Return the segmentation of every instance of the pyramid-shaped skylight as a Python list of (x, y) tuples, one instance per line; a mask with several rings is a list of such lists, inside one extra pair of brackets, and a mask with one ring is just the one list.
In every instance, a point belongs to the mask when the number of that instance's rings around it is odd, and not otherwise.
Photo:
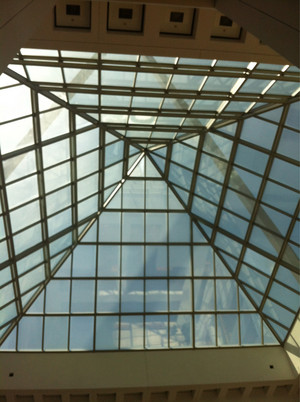
[(235, 62), (29, 49), (22, 49), (0, 80), (0, 334), (1, 350), (95, 350), (193, 348), (284, 343), (299, 310), (299, 200), (299, 133), (298, 70), (294, 67)]

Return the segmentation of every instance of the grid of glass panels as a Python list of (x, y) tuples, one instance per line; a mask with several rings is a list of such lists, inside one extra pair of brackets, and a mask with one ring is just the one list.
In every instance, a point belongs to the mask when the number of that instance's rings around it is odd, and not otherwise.
[[(88, 121), (34, 90), (3, 74), (0, 80), (0, 100), (1, 104), (0, 131), (0, 263), (1, 274), (0, 289), (1, 294), (0, 307), (0, 330), (3, 334), (10, 324), (20, 315), (27, 304), (49, 277), (51, 272), (61, 258), (64, 251), (73, 245), (80, 233), (79, 227), (96, 215), (105, 201), (123, 177), (125, 161), (130, 157), (131, 162), (126, 163), (129, 168), (139, 150), (123, 143), (119, 138), (94, 126)], [(12, 104), (18, 99), (22, 107), (13, 109)]]
[[(204, 135), (175, 143), (168, 146), (168, 152), (163, 148), (153, 151), (153, 160), (193, 215), (200, 219), (200, 224), (228, 265), (231, 271), (243, 286), (257, 306), (276, 329), (280, 328), (280, 338), (284, 339), (299, 309), (299, 164), (299, 103), (295, 102), (244, 120), (237, 125), (222, 127), (218, 130), (210, 130)], [(277, 270), (281, 270), (281, 284), (277, 283)], [(283, 271), (289, 279), (283, 280)]]
[[(0, 314), (5, 319), (0, 326), (1, 337), (16, 317), (22, 314), (25, 306), (39, 291), (65, 253), (77, 240), (80, 233), (112, 195), (109, 209), (129, 209), (131, 213), (121, 225), (127, 225), (129, 220), (135, 220), (134, 229), (140, 226), (141, 215), (135, 216), (133, 209), (143, 209), (145, 231), (147, 227), (146, 209), (177, 209), (180, 204), (171, 189), (175, 191), (188, 213), (197, 221), (206, 237), (239, 286), (283, 342), (299, 309), (299, 204), (298, 200), (299, 178), (299, 103), (295, 102), (299, 87), (298, 78), (299, 70), (294, 67), (220, 61), (136, 56), (30, 49), (22, 49), (7, 72), (0, 77), (0, 266)], [(132, 174), (137, 180), (127, 180), (121, 191), (114, 193), (139, 156), (139, 150), (148, 145), (150, 160), (145, 157)], [(161, 173), (170, 189), (163, 191), (158, 179)], [(142, 184), (145, 171), (151, 179)], [(103, 134), (106, 127), (119, 130)], [(21, 107), (14, 107), (17, 98)], [(192, 314), (193, 330), (196, 322)], [(148, 195), (140, 198), (141, 191)]]
[(298, 70), (289, 66), (273, 66), (264, 64), (239, 62), (226, 62), (218, 60), (203, 60), (180, 58), (106, 54), (100, 54), (88, 52), (52, 51), (32, 49), (21, 49), (13, 63), (13, 67), (25, 66), (26, 77), (48, 90), (54, 92), (68, 102), (80, 112), (86, 113), (108, 126), (122, 131), (123, 135), (145, 141), (178, 138), (183, 134), (197, 132), (214, 125), (219, 119), (234, 120), (253, 109), (282, 102), (299, 91)]
[[(132, 179), (128, 179), (56, 274), (2, 346), (2, 350), (39, 350), (50, 351), (157, 349), (200, 348), (205, 347), (274, 344), (276, 339), (222, 262), (215, 253), (165, 182), (159, 179), (159, 175), (149, 160), (143, 159), (132, 174)], [(27, 338), (29, 329), (34, 329), (34, 337)], [(144, 174), (151, 176), (144, 180)]]

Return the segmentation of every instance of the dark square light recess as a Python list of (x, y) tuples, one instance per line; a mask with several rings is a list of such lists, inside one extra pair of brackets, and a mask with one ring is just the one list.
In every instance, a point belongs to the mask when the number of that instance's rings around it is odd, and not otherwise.
[(220, 21), (219, 25), (222, 26), (226, 26), (231, 27), (233, 23), (232, 20), (225, 16), (222, 16), (220, 17)]
[(119, 18), (122, 19), (132, 19), (133, 11), (131, 8), (119, 8)]
[(173, 22), (182, 23), (184, 18), (184, 13), (182, 12), (171, 12), (170, 15), (170, 22)]
[(80, 14), (80, 5), (76, 5), (68, 4), (66, 6), (66, 14), (69, 15), (74, 15), (79, 16)]

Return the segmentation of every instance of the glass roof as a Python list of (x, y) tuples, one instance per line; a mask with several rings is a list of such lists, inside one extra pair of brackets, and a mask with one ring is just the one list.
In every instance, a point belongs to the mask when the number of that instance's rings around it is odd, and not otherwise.
[(299, 311), (299, 72), (295, 67), (236, 62), (30, 49), (22, 49), (0, 79), (0, 350), (70, 350), (111, 350), (189, 348), (283, 344)]

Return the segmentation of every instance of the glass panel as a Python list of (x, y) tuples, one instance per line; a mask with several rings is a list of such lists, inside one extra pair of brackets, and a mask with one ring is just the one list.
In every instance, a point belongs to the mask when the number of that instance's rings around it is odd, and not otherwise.
[(169, 282), (169, 307), (170, 311), (191, 311), (192, 304), (191, 299), (191, 281), (186, 279), (170, 279)]
[(146, 349), (163, 349), (168, 348), (168, 316), (164, 315), (150, 315), (146, 316), (145, 323), (145, 345)]
[(170, 246), (169, 249), (169, 275), (172, 276), (190, 276), (191, 274), (191, 250), (190, 246)]
[(105, 187), (108, 187), (122, 179), (122, 174), (123, 162), (105, 169), (104, 178), (105, 178), (104, 183), (105, 181)]
[(63, 83), (62, 73), (61, 68), (57, 67), (33, 66), (27, 66), (28, 71), (30, 79), (30, 80), (35, 81), (48, 82), (59, 83)]
[(70, 319), (70, 350), (93, 350), (93, 337), (94, 317), (84, 316), (72, 316)]
[(119, 312), (120, 306), (120, 285), (119, 280), (99, 280), (97, 287), (97, 312), (106, 313), (113, 312), (111, 313)]
[(170, 163), (169, 180), (174, 183), (185, 188), (185, 189), (189, 190), (190, 188), (192, 177), (192, 172), (189, 171), (183, 168), (172, 163)]
[[(0, 307), (1, 307), (5, 304), (6, 304), (15, 298), (13, 285), (11, 283), (1, 288), (0, 299)], [(2, 275), (2, 272), (1, 273)]]
[(99, 188), (99, 177), (98, 173), (77, 182), (78, 200), (81, 200), (87, 196), (93, 194), (97, 192)]
[(193, 342), (192, 323), (192, 315), (170, 315), (169, 327), (170, 335), (170, 348), (188, 348), (192, 347)]
[(146, 304), (145, 308), (146, 312), (162, 312), (168, 310), (168, 291), (167, 280), (145, 280), (145, 290)]
[(95, 172), (99, 170), (99, 153), (100, 152), (96, 151), (87, 154), (83, 156), (77, 158), (77, 174), (78, 178), (81, 178), (91, 173)]
[(46, 195), (46, 200), (47, 214), (50, 215), (70, 205), (71, 205), (71, 186), (66, 187), (47, 196)]
[(235, 241), (220, 233), (218, 233), (216, 237), (215, 244), (218, 248), (219, 247), (225, 251), (226, 251), (236, 257), (239, 257), (242, 247), (243, 246), (239, 243)]
[(48, 232), (49, 236), (56, 234), (66, 228), (72, 225), (72, 212), (70, 207), (69, 209), (65, 210), (62, 212), (50, 218), (48, 218), (48, 223), (47, 221), (48, 227)]
[(218, 334), (218, 346), (233, 346), (239, 344), (239, 337), (238, 318), (238, 314), (220, 314), (217, 316)]
[(102, 316), (100, 317), (96, 317), (96, 350), (114, 350), (118, 349), (119, 339), (119, 316)]
[(198, 175), (197, 178), (195, 189), (195, 194), (207, 199), (215, 203), (218, 203), (220, 198), (222, 187), (222, 186), (209, 180), (208, 179)]
[(194, 280), (194, 310), (197, 311), (214, 311), (215, 309), (215, 294), (214, 281), (212, 280), (206, 280), (200, 279), (202, 280)]
[(288, 129), (284, 128), (282, 132), (280, 141), (277, 150), (277, 152), (281, 154), (289, 157), (294, 159), (298, 161), (299, 159), (300, 140), (299, 135), (298, 133)]
[(69, 132), (69, 114), (68, 110), (62, 108), (53, 111), (45, 112), (40, 114), (40, 122), (41, 128), (42, 140), (50, 139)]
[(25, 292), (29, 289), (42, 282), (45, 280), (45, 269), (43, 265), (29, 272), (21, 277), (19, 277), (19, 285), (21, 293)]
[(41, 350), (42, 344), (42, 335), (43, 317), (32, 317), (24, 316), (19, 323), (18, 330), (18, 350)]
[(203, 154), (201, 157), (199, 169), (199, 173), (203, 174), (209, 178), (214, 178), (214, 180), (219, 181), (217, 182), (223, 183), (227, 168), (227, 163), (220, 160), (214, 157), (208, 156), (210, 155)]
[(169, 241), (172, 242), (190, 242), (190, 230), (191, 232), (190, 223), (190, 218), (187, 214), (183, 213), (169, 213)]
[(275, 136), (277, 129), (277, 125), (273, 124), (267, 122), (256, 118), (251, 118), (244, 121), (242, 130), (240, 138), (260, 146), (264, 148), (271, 149)]
[[(16, 86), (0, 90), (0, 122), (3, 122), (25, 116), (26, 115), (30, 115), (32, 112), (31, 108), (31, 104), (30, 89), (23, 85)], [(18, 100), (18, 107), (16, 107), (16, 100)]]
[(219, 311), (230, 310), (237, 310), (238, 307), (237, 302), (237, 285), (235, 281), (231, 280), (227, 280), (223, 279), (224, 280), (216, 280), (216, 287), (217, 307), (218, 312)]
[(68, 68), (64, 68), (64, 72), (65, 78), (66, 83), (92, 85), (98, 85), (98, 70), (82, 69)]
[(244, 345), (258, 345), (262, 343), (262, 339), (261, 320), (260, 316), (257, 314), (241, 314), (240, 318), (241, 332), (241, 344)]
[(259, 190), (260, 185), (261, 181), (261, 178), (255, 175), (245, 171), (245, 170), (234, 167), (232, 170), (230, 177), (229, 186), (237, 190), (250, 197), (256, 197)]
[[(142, 181), (131, 180), (127, 180), (124, 184), (122, 188), (123, 202), (123, 208), (138, 209), (143, 209), (144, 207), (144, 191), (145, 183)], [(146, 184), (148, 185), (147, 181)]]
[(252, 233), (250, 239), (250, 243), (251, 243), (271, 254), (275, 256), (277, 256), (280, 252), (282, 246), (283, 240), (283, 239), (276, 236), (272, 234), (266, 230), (263, 230), (254, 225), (253, 226)]
[(15, 249), (15, 253), (18, 254), (41, 242), (42, 238), (41, 225), (37, 224), (28, 229), (23, 231), (18, 234), (13, 236), (14, 245)]
[(202, 315), (197, 314), (195, 317), (195, 347), (208, 347), (216, 345), (216, 335), (215, 320), (215, 316), (210, 314)]
[(45, 188), (46, 192), (49, 192), (58, 188), (66, 184), (70, 183), (70, 164), (68, 163), (64, 163), (60, 165), (45, 171), (44, 170)]
[(63, 161), (67, 160), (70, 156), (69, 144), (69, 140), (63, 140), (47, 146), (42, 147), (43, 157), (43, 164), (45, 168)]
[(46, 350), (67, 350), (68, 346), (68, 321), (69, 321), (68, 317), (45, 317), (44, 348)]
[(30, 203), (23, 207), (19, 208), (15, 210), (10, 213), (10, 217), (12, 229), (13, 232), (23, 229), (28, 226), (40, 220), (40, 210), (39, 203), (40, 202), (37, 201)]
[(78, 312), (86, 313), (90, 312), (91, 313), (95, 311), (95, 280), (73, 280), (72, 283), (71, 311), (73, 313), (80, 313)]
[(151, 209), (167, 209), (167, 199), (168, 189), (166, 183), (162, 181), (146, 181), (146, 208)]
[(109, 277), (120, 276), (120, 246), (107, 246), (103, 245), (98, 248), (98, 276)]
[(117, 212), (109, 212), (111, 213), (102, 212), (100, 216), (99, 235), (99, 241), (108, 242), (116, 242), (120, 241), (121, 219), (121, 214)]
[(237, 80), (236, 78), (224, 77), (209, 77), (206, 82), (203, 89), (205, 91), (220, 91), (220, 88), (223, 92), (228, 91), (230, 91), (232, 87), (233, 87)]
[(154, 243), (162, 242), (166, 242), (167, 240), (167, 215), (163, 213), (146, 213), (146, 241), (149, 242), (156, 242)]
[(299, 172), (300, 172), (298, 167), (292, 164), (286, 162), (282, 160), (275, 158), (273, 162), (269, 177), (286, 185), (292, 187), (297, 190), (299, 187), (299, 179), (300, 175)]
[(239, 275), (239, 279), (247, 284), (248, 284), (257, 290), (262, 291), (260, 292), (265, 292), (267, 286), (269, 281), (269, 278), (246, 266), (246, 265), (242, 264), (241, 269)]
[(206, 135), (203, 148), (207, 153), (213, 154), (227, 160), (229, 159), (230, 154), (232, 146), (232, 141), (215, 134), (211, 133), (208, 132)]
[(267, 275), (271, 275), (272, 272), (275, 264), (274, 261), (271, 260), (252, 250), (248, 248), (246, 251), (244, 258), (244, 261), (249, 264), (263, 272), (267, 274)]
[(76, 137), (76, 149), (77, 155), (84, 153), (88, 151), (93, 150), (99, 146), (99, 129), (96, 128), (96, 129), (85, 132), (81, 134), (77, 134)]
[(82, 245), (78, 244), (74, 250), (73, 255), (73, 276), (82, 277), (91, 277), (95, 276), (96, 256), (96, 246), (92, 245)]
[(144, 240), (144, 213), (122, 213), (122, 241), (127, 242), (143, 242)]
[(166, 276), (168, 271), (167, 266), (167, 247), (165, 246), (146, 246), (146, 276)]
[(129, 277), (138, 276), (144, 276), (144, 246), (122, 246), (122, 260), (121, 258), (122, 264), (122, 276), (131, 276)]
[(276, 276), (276, 279), (289, 286), (298, 292), (299, 288), (300, 279), (299, 275), (294, 272), (291, 271), (282, 266), (279, 266)]
[(144, 284), (142, 280), (122, 280), (121, 303), (121, 312), (140, 312), (144, 311)]
[(277, 304), (268, 299), (267, 299), (264, 306), (263, 310), (263, 314), (264, 313), (275, 320), (287, 327), (290, 327), (292, 323), (295, 316), (295, 315), (291, 313), (287, 310)]
[(136, 74), (132, 72), (120, 71), (109, 71), (103, 70), (105, 71), (101, 71), (101, 85), (131, 87), (133, 86), (133, 82), (135, 75)]
[(144, 322), (143, 316), (122, 316), (121, 319), (120, 338), (121, 336), (120, 345), (121, 349), (142, 349), (144, 345), (143, 338), (144, 340), (144, 327), (143, 320)]
[(243, 240), (245, 236), (247, 231), (248, 226), (248, 222), (242, 219), (241, 219), (234, 215), (223, 211), (221, 217), (219, 224), (220, 227), (227, 231), (228, 231), (236, 236), (242, 238)]
[(69, 313), (70, 291), (70, 280), (51, 280), (46, 288), (46, 298), (45, 313)]
[(172, 151), (171, 160), (186, 167), (187, 168), (193, 169), (196, 155), (196, 150), (192, 148), (188, 147), (181, 143), (174, 143), (172, 147)]
[(275, 300), (288, 307), (292, 310), (297, 311), (299, 307), (299, 294), (295, 293), (292, 291), (280, 285), (275, 282), (273, 282), (272, 286), (269, 293), (269, 297)]
[(35, 175), (28, 178), (7, 186), (6, 188), (8, 199), (9, 207), (12, 208), (22, 204), (28, 201), (38, 197), (37, 175)]
[(193, 249), (194, 272), (195, 277), (196, 276), (214, 276), (213, 254), (212, 248), (209, 246), (194, 246)]
[(216, 215), (217, 211), (217, 207), (214, 205), (206, 201), (195, 196), (193, 199), (192, 210), (193, 213), (198, 216), (212, 223), (214, 222)]
[(250, 219), (254, 206), (254, 200), (253, 200), (238, 193), (234, 191), (228, 190), (227, 189), (226, 196), (224, 203), (224, 208), (225, 208), (229, 209), (237, 214), (238, 214), (247, 219)]
[(242, 145), (238, 145), (237, 152), (235, 158), (234, 163), (241, 166), (253, 171), (257, 173), (263, 174), (268, 160), (268, 155), (248, 147)]
[(255, 222), (263, 226), (280, 235), (285, 236), (290, 224), (291, 218), (276, 211), (274, 209), (263, 206), (264, 207), (260, 206), (257, 212)]
[(294, 214), (295, 208), (297, 204), (298, 200), (298, 196), (296, 192), (290, 190), (274, 183), (267, 181), (267, 185), (266, 185), (262, 199), (263, 202), (267, 203), (272, 206), (290, 214)]
[(123, 153), (124, 143), (123, 141), (119, 141), (117, 142), (112, 144), (105, 147), (105, 166), (111, 165), (112, 164), (123, 159)]
[(50, 243), (50, 256), (52, 256), (58, 253), (64, 249), (68, 247), (72, 244), (72, 237), (71, 233), (66, 234), (68, 235), (63, 236), (56, 240)]
[(38, 250), (21, 259), (17, 261), (17, 267), (18, 273), (19, 275), (27, 271), (31, 268), (37, 265), (43, 261), (44, 259), (43, 250)]
[(35, 153), (33, 152), (28, 152), (3, 161), (3, 166), (5, 179), (6, 183), (20, 178), (26, 176), (31, 173), (34, 173), (36, 169), (35, 157)]
[(1, 312), (1, 325), (3, 325), (11, 320), (17, 316), (16, 304), (13, 302), (2, 309), (0, 310)]
[(176, 75), (178, 74), (174, 75), (173, 76), (170, 86), (173, 89), (181, 89), (185, 90), (189, 89), (194, 91), (198, 91), (198, 90), (201, 86), (204, 79), (205, 78), (200, 76), (184, 75)]

